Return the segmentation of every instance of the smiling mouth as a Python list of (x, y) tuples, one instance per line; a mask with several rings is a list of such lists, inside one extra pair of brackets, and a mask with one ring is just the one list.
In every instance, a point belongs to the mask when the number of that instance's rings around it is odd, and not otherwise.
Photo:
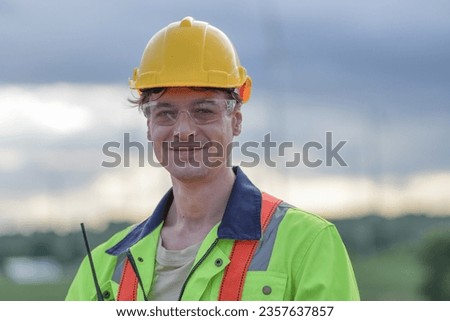
[(169, 150), (176, 152), (187, 152), (191, 151), (202, 150), (203, 148), (186, 147), (181, 147), (179, 148), (169, 148)]
[(179, 151), (190, 151), (203, 149), (203, 145), (199, 142), (179, 141), (174, 141), (169, 143), (169, 148), (170, 150)]

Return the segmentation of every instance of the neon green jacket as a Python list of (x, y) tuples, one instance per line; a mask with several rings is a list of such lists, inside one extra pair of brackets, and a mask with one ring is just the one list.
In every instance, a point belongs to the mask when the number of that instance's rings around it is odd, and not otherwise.
[[(198, 252), (193, 266), (180, 294), (180, 300), (217, 300), (225, 268), (230, 262), (229, 258), (234, 240), (261, 240), (251, 262), (245, 281), (242, 300), (290, 300), (330, 300), (334, 301), (347, 300), (359, 300), (359, 293), (350, 261), (342, 241), (334, 225), (319, 217), (293, 207), (285, 203), (279, 205), (263, 235), (260, 223), (261, 193), (249, 180), (239, 168), (235, 168), (236, 178), (222, 221), (212, 228), (202, 243)], [(115, 300), (125, 257), (133, 261), (143, 284), (138, 291), (138, 299), (143, 301), (142, 286), (147, 293), (151, 293), (155, 270), (156, 250), (165, 215), (173, 199), (172, 191), (169, 191), (160, 202), (152, 215), (142, 223), (118, 233), (95, 249), (92, 253), (98, 279), (105, 300)], [(89, 262), (85, 257), (67, 294), (66, 300), (97, 300)], [(272, 290), (267, 292), (267, 285)]]

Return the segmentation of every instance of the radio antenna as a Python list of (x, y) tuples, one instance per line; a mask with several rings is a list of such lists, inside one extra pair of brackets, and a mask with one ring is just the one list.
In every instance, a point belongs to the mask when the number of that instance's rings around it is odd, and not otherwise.
[(96, 288), (97, 298), (98, 301), (104, 301), (104, 298), (100, 288), (95, 270), (93, 261), (87, 237), (87, 234), (84, 225), (84, 223), (80, 223), (84, 240), (90, 265), (93, 277), (95, 288)]

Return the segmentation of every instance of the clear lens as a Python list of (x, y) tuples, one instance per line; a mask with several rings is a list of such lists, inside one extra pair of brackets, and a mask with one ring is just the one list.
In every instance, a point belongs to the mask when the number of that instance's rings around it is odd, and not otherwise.
[(153, 101), (147, 103), (143, 105), (144, 116), (151, 120), (154, 124), (162, 126), (170, 126), (175, 124), (180, 114), (186, 112), (195, 123), (200, 125), (210, 123), (218, 120), (228, 113), (232, 111), (236, 105), (236, 100), (218, 99), (209, 99), (200, 101), (190, 104), (187, 109), (182, 110), (178, 107), (170, 104)]

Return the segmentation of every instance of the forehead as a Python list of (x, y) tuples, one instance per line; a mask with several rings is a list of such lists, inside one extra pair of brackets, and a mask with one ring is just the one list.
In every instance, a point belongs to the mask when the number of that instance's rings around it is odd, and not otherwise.
[(210, 99), (219, 98), (227, 98), (227, 93), (221, 90), (215, 89), (198, 88), (180, 87), (171, 87), (166, 89), (163, 95), (156, 100), (162, 102), (187, 102), (207, 98), (212, 98)]

